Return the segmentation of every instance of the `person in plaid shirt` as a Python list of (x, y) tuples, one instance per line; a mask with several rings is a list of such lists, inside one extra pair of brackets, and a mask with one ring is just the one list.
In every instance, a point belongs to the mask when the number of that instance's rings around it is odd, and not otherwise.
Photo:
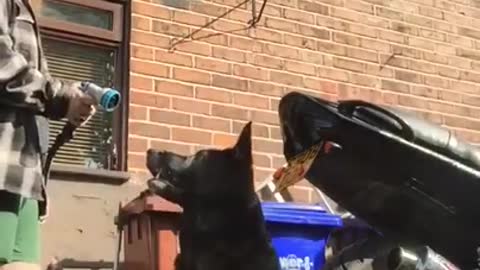
[(78, 126), (86, 122), (94, 112), (93, 101), (89, 96), (82, 93), (77, 82), (63, 82), (52, 78), (49, 74), (41, 46), (38, 28), (33, 10), (41, 4), (41, 0), (0, 0), (0, 270), (21, 269), (19, 270), (40, 269), (40, 222), (46, 214), (47, 198), (45, 188), (45, 180), (41, 170), (48, 148), (49, 142), (48, 119), (65, 119)]

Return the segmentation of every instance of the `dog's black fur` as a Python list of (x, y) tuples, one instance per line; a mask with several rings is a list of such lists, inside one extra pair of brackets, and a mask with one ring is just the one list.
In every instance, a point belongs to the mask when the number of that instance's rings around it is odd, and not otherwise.
[(183, 212), (180, 233), (180, 243), (181, 253), (176, 257), (176, 270), (276, 270), (280, 269), (277, 257), (266, 229), (260, 202), (254, 190), (251, 145), (251, 123), (248, 123), (243, 129), (235, 146), (224, 150), (202, 150), (191, 156), (187, 157), (168, 152), (161, 152), (150, 149), (147, 153), (147, 166), (154, 178), (148, 182), (150, 191), (182, 206)]

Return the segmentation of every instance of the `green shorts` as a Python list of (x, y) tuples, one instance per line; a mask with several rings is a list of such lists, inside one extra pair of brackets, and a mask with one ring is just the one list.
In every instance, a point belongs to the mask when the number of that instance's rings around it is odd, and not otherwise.
[(32, 199), (28, 199), (15, 194), (9, 193), (5, 191), (0, 191), (0, 265), (13, 262), (22, 262), (40, 264), (40, 225), (38, 217), (38, 202)]

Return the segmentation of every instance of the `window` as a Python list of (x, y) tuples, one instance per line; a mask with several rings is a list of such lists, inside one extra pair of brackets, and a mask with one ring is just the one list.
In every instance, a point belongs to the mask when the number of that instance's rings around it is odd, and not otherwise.
[[(97, 170), (125, 170), (126, 136), (127, 103), (128, 71), (128, 25), (130, 14), (126, 1), (115, 2), (100, 0), (44, 0), (41, 10), (37, 15), (42, 34), (42, 43), (51, 74), (60, 79), (82, 81), (91, 81), (99, 85), (119, 89), (122, 93), (122, 106), (113, 113), (109, 113), (99, 109), (92, 119), (83, 127), (77, 129), (75, 138), (61, 148), (54, 160), (55, 166), (75, 166), (81, 168)], [(51, 121), (50, 136), (51, 144), (66, 123), (62, 121)]]

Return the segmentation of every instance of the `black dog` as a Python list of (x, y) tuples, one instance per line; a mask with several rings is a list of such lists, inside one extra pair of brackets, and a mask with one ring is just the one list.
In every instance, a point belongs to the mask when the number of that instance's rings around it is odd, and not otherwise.
[(180, 244), (181, 252), (176, 259), (176, 270), (276, 270), (280, 269), (278, 260), (266, 228), (259, 200), (254, 190), (251, 145), (251, 123), (248, 123), (243, 129), (236, 145), (232, 148), (221, 150), (202, 150), (191, 156), (187, 157), (168, 152), (160, 152), (150, 149), (147, 154), (147, 166), (154, 178), (148, 182), (150, 191), (183, 207), (183, 212), (180, 233)]

